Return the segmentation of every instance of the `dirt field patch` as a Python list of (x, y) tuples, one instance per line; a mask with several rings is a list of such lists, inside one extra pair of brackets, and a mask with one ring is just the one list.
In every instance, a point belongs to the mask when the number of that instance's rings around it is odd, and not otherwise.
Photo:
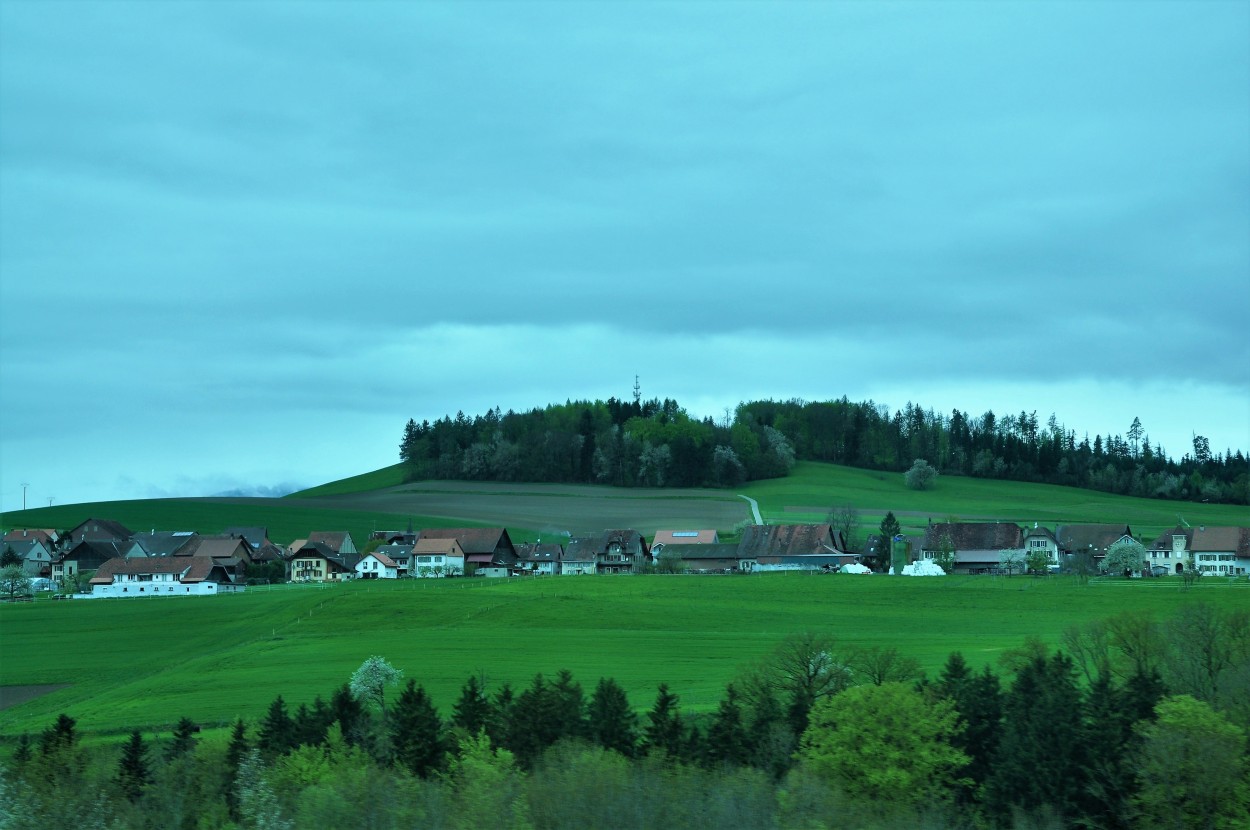
[(67, 687), (72, 684), (45, 684), (41, 685), (0, 686), (0, 711), (12, 707)]

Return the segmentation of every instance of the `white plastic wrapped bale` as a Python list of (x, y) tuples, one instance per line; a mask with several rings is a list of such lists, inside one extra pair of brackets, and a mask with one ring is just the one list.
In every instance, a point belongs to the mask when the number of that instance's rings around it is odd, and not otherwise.
[(871, 574), (871, 569), (863, 565), (856, 563), (849, 563), (844, 565), (840, 569), (840, 573), (855, 574)]
[(901, 574), (908, 576), (945, 576), (946, 574), (942, 568), (931, 561), (927, 560), (922, 560), (906, 565)]

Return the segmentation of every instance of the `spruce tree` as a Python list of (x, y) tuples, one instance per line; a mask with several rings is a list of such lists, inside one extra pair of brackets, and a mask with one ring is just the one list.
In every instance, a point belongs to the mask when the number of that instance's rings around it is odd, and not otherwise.
[(345, 684), (336, 690), (331, 700), (330, 707), (333, 720), (338, 722), (343, 738), (349, 745), (358, 746), (362, 744), (367, 730), (368, 717), (361, 703), (352, 693), (349, 685)]
[(670, 692), (668, 686), (662, 682), (659, 686), (655, 703), (647, 715), (647, 723), (644, 729), (644, 751), (649, 753), (661, 751), (674, 760), (682, 758), (687, 747), (684, 724), (678, 707), (679, 699), (677, 695)]
[(251, 750), (246, 734), (246, 725), (241, 718), (234, 723), (230, 740), (226, 750), (221, 790), (225, 798), (231, 819), (237, 822), (240, 818), (238, 796), (236, 782), (241, 765)]
[(629, 704), (626, 693), (613, 678), (601, 678), (591, 698), (588, 720), (590, 738), (595, 744), (619, 753), (627, 758), (635, 756), (637, 746), (637, 716)]
[(1003, 724), (994, 765), (987, 784), (987, 804), (998, 820), (1006, 820), (1016, 808), (1029, 813), (1051, 810), (1069, 825), (1077, 818), (1086, 762), (1085, 731), (1083, 725), (1083, 704), (1072, 661), (1060, 652), (1049, 659), (1037, 655), (1022, 667), (1004, 701)]
[(497, 748), (505, 748), (511, 750), (511, 739), (513, 731), (512, 721), (516, 705), (515, 693), (509, 682), (505, 681), (490, 701), (490, 710), (487, 721), (487, 732), (493, 746)]
[(751, 748), (747, 731), (744, 723), (738, 695), (733, 684), (729, 684), (715, 716), (708, 728), (705, 744), (705, 757), (709, 766), (742, 766), (749, 763), (751, 755)]
[(168, 751), (168, 759), (173, 759), (189, 753), (194, 749), (195, 744), (194, 733), (199, 730), (189, 718), (184, 717), (179, 720), (173, 732), (173, 739)]
[(132, 802), (138, 801), (151, 778), (146, 758), (147, 749), (139, 731), (135, 729), (124, 746), (118, 769), (117, 782), (123, 795)]
[(749, 761), (751, 765), (772, 775), (778, 781), (790, 767), (790, 760), (797, 744), (797, 738), (792, 731), (779, 701), (771, 689), (765, 688), (755, 701), (750, 713), (750, 723), (747, 734), (751, 752)]
[(587, 719), (587, 705), (581, 685), (574, 680), (570, 670), (561, 669), (552, 687), (560, 714), (560, 726), (559, 737), (584, 738), (588, 736)]
[(440, 719), (430, 699), (423, 688), (415, 685), (415, 680), (409, 679), (394, 705), (390, 724), (394, 759), (418, 777), (427, 778), (442, 769), (446, 751)]
[(267, 764), (296, 746), (296, 734), (295, 723), (287, 713), (286, 704), (280, 694), (272, 703), (265, 717), (261, 722), (257, 742), (257, 747)]
[(451, 722), (454, 727), (462, 730), (470, 736), (475, 736), (488, 727), (491, 710), (490, 703), (476, 676), (470, 676), (462, 689), (460, 697), (454, 706)]

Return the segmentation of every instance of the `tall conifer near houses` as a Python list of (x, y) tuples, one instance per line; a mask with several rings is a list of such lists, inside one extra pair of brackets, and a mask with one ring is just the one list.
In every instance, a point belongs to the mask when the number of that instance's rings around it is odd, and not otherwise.
[(656, 700), (647, 714), (647, 722), (644, 728), (643, 748), (646, 753), (662, 752), (672, 759), (681, 759), (686, 748), (684, 723), (678, 707), (679, 697), (671, 692), (666, 684), (661, 683), (658, 688)]
[(117, 782), (122, 793), (130, 802), (137, 802), (152, 779), (146, 758), (147, 748), (139, 731), (135, 729), (124, 746), (118, 769)]
[(626, 757), (633, 757), (637, 748), (637, 717), (629, 704), (626, 693), (613, 678), (601, 678), (591, 698), (588, 720), (590, 737), (593, 742), (607, 749), (617, 752)]

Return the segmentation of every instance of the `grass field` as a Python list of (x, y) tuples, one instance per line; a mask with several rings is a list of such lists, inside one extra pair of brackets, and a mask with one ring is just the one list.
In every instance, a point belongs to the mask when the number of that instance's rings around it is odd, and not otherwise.
[(808, 628), (832, 633), (849, 645), (898, 647), (934, 674), (952, 651), (962, 651), (973, 665), (992, 663), (1031, 634), (1056, 645), (1065, 627), (1125, 610), (1148, 610), (1165, 616), (1185, 603), (1200, 600), (1227, 609), (1250, 603), (1250, 584), (1207, 581), (1186, 592), (1175, 579), (1078, 583), (1066, 578), (987, 577), (905, 578), (774, 574), (745, 576), (552, 577), (531, 579), (364, 582), (324, 588), (286, 587), (211, 598), (52, 602), (0, 606), (0, 685), (69, 684), (59, 690), (0, 712), (0, 738), (41, 730), (61, 711), (74, 716), (87, 733), (116, 734), (135, 727), (162, 727), (185, 715), (208, 724), (259, 718), (278, 693), (294, 707), (319, 695), (327, 698), (369, 655), (380, 654), (427, 688), (446, 713), (469, 674), (482, 674), (493, 689), (505, 680), (522, 687), (538, 672), (550, 675), (565, 667), (589, 690), (602, 675), (616, 677), (638, 709), (648, 707), (660, 682), (668, 682), (690, 712), (711, 710), (738, 669), (773, 648), (785, 635)]

